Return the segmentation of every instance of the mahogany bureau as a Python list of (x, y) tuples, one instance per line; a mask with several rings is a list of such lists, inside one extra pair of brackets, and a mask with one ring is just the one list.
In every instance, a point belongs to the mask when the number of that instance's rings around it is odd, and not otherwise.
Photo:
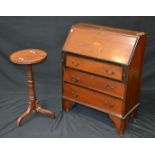
[(144, 50), (146, 42), (146, 33), (114, 28), (107, 27), (89, 24), (77, 24), (72, 26), (64, 45), (62, 53), (63, 79), (63, 86), (62, 90), (63, 98), (63, 111), (67, 111), (71, 108), (74, 103), (78, 103), (107, 113), (115, 125), (119, 133), (123, 133), (128, 121), (129, 116), (137, 117), (137, 110), (139, 106), (139, 102), (141, 79), (142, 70), (144, 54)]

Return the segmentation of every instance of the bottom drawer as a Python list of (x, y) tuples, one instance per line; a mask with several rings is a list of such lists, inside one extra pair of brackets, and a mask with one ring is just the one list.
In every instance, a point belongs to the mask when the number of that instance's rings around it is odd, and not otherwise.
[(104, 111), (115, 113), (122, 115), (123, 107), (123, 101), (109, 96), (105, 95), (101, 93), (94, 92), (94, 91), (70, 84), (64, 82), (64, 88), (63, 97), (66, 99), (73, 100), (71, 101), (77, 102), (82, 104), (99, 110)]

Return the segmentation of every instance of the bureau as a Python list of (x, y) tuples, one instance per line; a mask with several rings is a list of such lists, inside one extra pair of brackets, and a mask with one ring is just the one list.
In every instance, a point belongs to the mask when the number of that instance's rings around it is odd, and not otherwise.
[(129, 116), (136, 118), (139, 105), (140, 90), (142, 70), (143, 66), (144, 50), (146, 42), (146, 33), (114, 28), (107, 27), (89, 24), (85, 24), (81, 23), (72, 26), (67, 38), (63, 47), (62, 54), (62, 85), (63, 83), (62, 91), (63, 111), (68, 111), (72, 107), (74, 103), (78, 103), (82, 105), (102, 111), (108, 114), (110, 118), (116, 127), (116, 128), (119, 133), (123, 133), (127, 125)]

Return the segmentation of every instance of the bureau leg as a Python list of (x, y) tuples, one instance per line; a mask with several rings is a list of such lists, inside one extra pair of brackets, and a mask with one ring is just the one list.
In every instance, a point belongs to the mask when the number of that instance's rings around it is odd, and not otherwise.
[(110, 118), (115, 125), (117, 130), (119, 134), (123, 134), (126, 127), (127, 127), (128, 119), (129, 118), (123, 119), (122, 119), (112, 115), (109, 115)]
[(70, 110), (74, 103), (71, 101), (67, 100), (63, 100), (63, 107), (62, 105), (63, 109), (63, 112), (68, 112)]

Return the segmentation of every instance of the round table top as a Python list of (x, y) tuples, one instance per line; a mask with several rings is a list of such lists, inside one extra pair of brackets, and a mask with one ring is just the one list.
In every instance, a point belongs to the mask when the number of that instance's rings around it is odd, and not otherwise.
[(24, 50), (20, 50), (15, 52), (10, 55), (10, 61), (17, 64), (33, 64), (38, 63), (42, 61), (47, 57), (47, 53), (45, 51), (37, 49), (26, 49)]

